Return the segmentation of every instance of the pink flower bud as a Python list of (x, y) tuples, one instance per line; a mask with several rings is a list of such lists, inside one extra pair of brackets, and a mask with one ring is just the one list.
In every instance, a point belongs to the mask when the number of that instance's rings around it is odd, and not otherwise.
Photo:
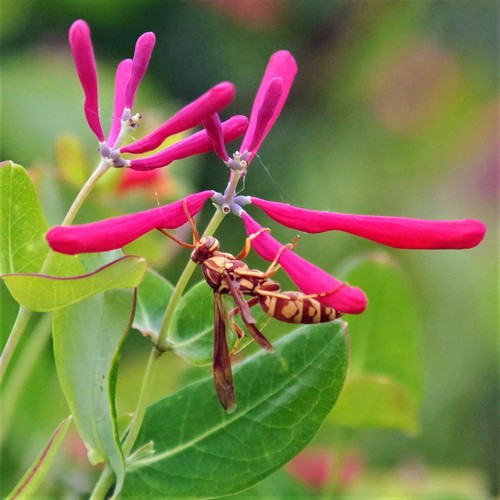
[(472, 219), (456, 220), (444, 220), (438, 221), (398, 217), (363, 215), (354, 215), (305, 209), (282, 203), (268, 201), (251, 196), (252, 203), (261, 209), (274, 220), (288, 227), (304, 232), (315, 233), (335, 230), (347, 232), (391, 247), (403, 249), (463, 249), (475, 247), (482, 241), (486, 231), (486, 227), (481, 221)]
[(203, 122), (205, 129), (212, 142), (215, 153), (225, 162), (230, 159), (229, 158), (225, 145), (224, 140), (223, 130), (219, 116), (216, 112)]
[(84, 93), (84, 112), (89, 126), (100, 142), (103, 142), (105, 138), (102, 128), (99, 115), (97, 72), (94, 54), (90, 34), (90, 30), (86, 22), (82, 20), (77, 20), (72, 25), (69, 31), (69, 41), (73, 55), (75, 65)]
[(258, 112), (255, 127), (253, 131), (253, 137), (249, 137), (248, 142), (247, 151), (257, 151), (269, 129), (268, 125), (272, 118), (273, 119), (274, 114), (283, 92), (283, 80), (278, 77), (274, 77), (271, 81), (264, 95), (261, 107)]
[[(279, 263), (301, 291), (307, 294), (327, 294), (316, 298), (322, 303), (332, 307), (339, 312), (351, 314), (358, 314), (364, 311), (367, 305), (367, 298), (363, 291), (356, 287), (353, 287), (341, 282), (321, 269), (299, 256), (289, 249), (285, 249), (278, 260)], [(281, 243), (275, 239), (267, 232), (263, 232), (258, 236), (251, 239), (252, 246), (261, 257), (270, 262), (274, 260), (283, 247)], [(242, 209), (241, 215), (248, 236), (255, 234), (263, 228)]]
[[(284, 105), (298, 69), (295, 61), (292, 55), (288, 51), (282, 50), (273, 54), (270, 59), (253, 104), (249, 126), (241, 147), (241, 153), (248, 151), (251, 153), (248, 159), (249, 163), (258, 150), (262, 142), (278, 117)], [(261, 125), (259, 118), (260, 111), (266, 99), (266, 95), (271, 82), (276, 77), (281, 78), (283, 86), (281, 94), (273, 108), (271, 116), (267, 121), (266, 125), (260, 130), (256, 131)]]
[(125, 59), (118, 65), (116, 73), (115, 82), (114, 107), (112, 125), (107, 140), (107, 144), (112, 148), (121, 130), (121, 121), (125, 105), (125, 93), (131, 73), (133, 62), (131, 59)]
[(154, 229), (171, 229), (176, 228), (186, 223), (187, 219), (183, 203), (187, 202), (187, 210), (191, 216), (196, 215), (201, 209), (206, 200), (214, 195), (214, 191), (209, 190), (193, 194), (174, 203), (137, 213), (112, 218), (93, 223), (71, 226), (58, 226), (51, 229), (46, 236), (49, 246), (55, 251), (66, 254), (75, 254), (107, 251), (121, 248)]
[(131, 74), (128, 83), (125, 94), (125, 107), (132, 109), (138, 87), (147, 69), (156, 40), (154, 33), (148, 32), (140, 36), (136, 43)]

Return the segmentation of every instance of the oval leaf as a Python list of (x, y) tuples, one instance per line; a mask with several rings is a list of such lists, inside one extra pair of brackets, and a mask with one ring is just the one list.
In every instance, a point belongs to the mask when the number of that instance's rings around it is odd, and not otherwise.
[(120, 487), (124, 476), (124, 462), (117, 429), (116, 411), (114, 402), (117, 365), (123, 343), (128, 332), (132, 318), (135, 295), (134, 290), (112, 290), (91, 297), (63, 309), (54, 312), (53, 331), (54, 355), (60, 384), (74, 418), (76, 426), (89, 452), (89, 459), (93, 464), (105, 460), (116, 473), (118, 487)]
[(133, 324), (132, 326), (138, 330), (144, 335), (152, 336), (154, 339), (158, 335), (168, 303), (172, 294), (173, 288), (171, 284), (164, 278), (153, 270), (148, 269), (144, 278), (138, 288), (137, 301), (136, 309)]
[(39, 272), (49, 249), (45, 239), (45, 234), (48, 228), (33, 182), (24, 168), (11, 162), (2, 162), (0, 166), (0, 274)]
[(44, 479), (54, 460), (55, 456), (61, 445), (72, 420), (71, 415), (63, 420), (54, 432), (46, 446), (41, 452), (13, 490), (7, 497), (8, 500), (12, 500), (18, 498), (33, 498), (35, 493)]
[(219, 405), (211, 378), (199, 381), (149, 407), (137, 444), (138, 448), (152, 440), (155, 452), (152, 456), (135, 461), (128, 472), (122, 492), (123, 498), (162, 498), (167, 496), (178, 498), (212, 498), (240, 491), (258, 482), (295, 456), (312, 438), (335, 403), (344, 382), (347, 365), (346, 336), (342, 322), (302, 327), (275, 343), (276, 353), (260, 351), (234, 368), (234, 380), (238, 402), (238, 409), (229, 416)]
[(89, 274), (71, 277), (59, 277), (27, 274), (9, 275), (2, 277), (13, 297), (22, 305), (34, 311), (44, 312), (51, 311), (65, 307), (98, 293), (117, 288), (133, 288), (138, 286), (145, 274), (147, 266), (145, 259), (135, 256), (125, 256), (115, 262), (108, 264)]
[(331, 421), (343, 426), (357, 428), (389, 428), (398, 429), (414, 434), (417, 430), (416, 417), (419, 406), (406, 388), (389, 377), (364, 375), (366, 376), (353, 377), (349, 376), (346, 382), (341, 396), (330, 417)]
[[(356, 261), (347, 274), (346, 280), (362, 288), (368, 295), (370, 302), (367, 311), (361, 315), (349, 317), (349, 327), (351, 342), (351, 354), (349, 374), (346, 389), (341, 396), (338, 407), (354, 412), (360, 418), (352, 418), (348, 425), (393, 427), (413, 432), (417, 427), (418, 407), (422, 391), (423, 377), (420, 356), (420, 329), (415, 295), (407, 278), (387, 252), (376, 252)], [(347, 415), (336, 415), (337, 408), (332, 414), (333, 421), (348, 421)], [(389, 414), (389, 403), (395, 411), (405, 411), (399, 417)], [(366, 389), (366, 399), (359, 397), (364, 385)], [(367, 407), (371, 401), (372, 407)]]

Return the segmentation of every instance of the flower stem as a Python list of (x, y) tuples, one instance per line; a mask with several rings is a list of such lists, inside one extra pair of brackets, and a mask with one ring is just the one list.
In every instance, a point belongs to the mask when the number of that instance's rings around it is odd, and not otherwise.
[(102, 159), (98, 166), (86, 182), (76, 197), (66, 215), (63, 220), (61, 225), (65, 226), (71, 224), (80, 208), (90, 192), (96, 183), (109, 168), (110, 166), (106, 160)]

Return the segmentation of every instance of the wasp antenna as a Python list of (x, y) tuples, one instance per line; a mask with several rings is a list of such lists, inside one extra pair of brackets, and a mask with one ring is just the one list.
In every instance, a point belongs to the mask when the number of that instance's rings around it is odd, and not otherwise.
[(177, 238), (165, 230), (160, 228), (159, 231), (163, 233), (166, 236), (181, 246), (185, 248), (194, 248), (195, 246), (194, 244), (190, 244), (182, 241)]
[(193, 218), (189, 212), (186, 199), (184, 199), (183, 202), (183, 209), (186, 216), (192, 228), (194, 240), (197, 243), (200, 239), (195, 220)]

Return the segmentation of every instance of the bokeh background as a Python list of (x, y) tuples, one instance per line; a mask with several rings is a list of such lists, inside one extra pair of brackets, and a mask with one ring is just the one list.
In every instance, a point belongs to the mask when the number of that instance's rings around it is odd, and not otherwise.
[[(285, 48), (295, 55), (300, 70), (286, 107), (247, 173), (245, 193), (305, 207), (351, 213), (398, 215), (427, 218), (480, 218), (488, 224), (488, 233), (481, 247), (464, 252), (387, 250), (412, 282), (421, 315), (421, 355), (425, 379), (419, 433), (410, 435), (394, 430), (370, 429), (353, 431), (349, 445), (357, 460), (344, 495), (420, 495), (444, 498), (478, 498), (499, 494), (498, 359), (498, 298), (497, 207), (500, 132), (498, 116), (500, 7), (494, 0), (155, 0), (5, 1), (1, 4), (2, 74), (0, 159), (10, 159), (29, 168), (39, 188), (50, 224), (58, 224), (81, 183), (77, 173), (96, 165), (95, 141), (82, 117), (82, 97), (67, 45), (67, 29), (76, 18), (84, 18), (91, 26), (99, 73), (103, 123), (110, 122), (114, 71), (118, 61), (132, 55), (136, 38), (145, 31), (154, 31), (158, 41), (135, 108), (145, 117), (145, 131), (219, 81), (230, 80), (237, 86), (237, 99), (223, 115), (248, 114), (265, 65), (272, 52)], [(2, 473), (6, 487), (25, 469), (67, 411), (55, 375), (49, 346), (45, 347), (13, 412), (15, 420), (3, 452)], [(223, 190), (228, 176), (214, 154), (174, 164), (166, 173), (147, 175), (143, 187), (130, 192), (120, 184), (119, 174), (90, 200), (79, 216), (80, 222), (145, 208), (197, 189)], [(304, 236), (300, 243), (300, 253), (329, 271), (341, 268), (345, 259), (378, 249), (377, 245), (346, 234)], [(60, 471), (56, 468), (48, 479), (60, 491), (85, 492), (93, 477), (77, 438), (66, 447)], [(139, 338), (130, 340), (121, 369), (122, 408), (133, 409), (133, 395), (141, 373), (148, 344)], [(171, 247), (164, 249), (153, 236), (134, 249), (147, 255), (151, 264), (173, 280), (187, 256)], [(244, 231), (235, 221), (226, 221), (219, 234), (228, 250), (240, 248)], [(2, 285), (2, 336), (15, 316), (15, 309)], [(291, 241), (294, 232), (270, 225), (280, 241)], [(174, 388), (180, 375), (166, 375), (164, 393)], [(312, 487), (307, 495), (321, 494)]]

